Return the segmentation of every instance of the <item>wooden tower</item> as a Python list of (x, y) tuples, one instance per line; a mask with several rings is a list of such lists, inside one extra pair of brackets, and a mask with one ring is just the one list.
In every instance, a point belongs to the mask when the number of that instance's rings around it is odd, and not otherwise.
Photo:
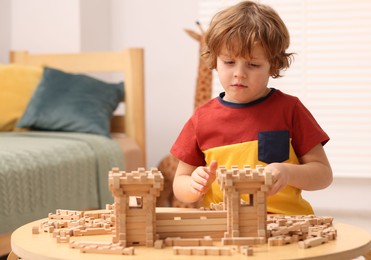
[[(229, 171), (225, 168), (219, 168), (217, 175), (217, 179), (224, 194), (224, 206), (227, 213), (227, 231), (223, 239), (223, 244), (236, 244), (235, 240), (237, 238), (241, 241), (242, 238), (248, 238), (249, 241), (252, 238), (257, 238), (262, 242), (266, 242), (267, 231), (266, 218), (267, 220), (266, 205), (266, 193), (272, 183), (271, 173), (267, 172), (263, 173), (264, 169), (263, 167), (258, 167), (255, 169), (251, 169), (248, 165), (243, 168), (232, 167)], [(241, 201), (241, 195), (249, 200), (247, 201)], [(256, 245), (256, 241), (251, 243)]]
[(114, 197), (114, 211), (116, 228), (113, 238), (113, 243), (118, 243), (125, 247), (135, 245), (153, 246), (156, 236), (156, 199), (163, 188), (163, 179), (162, 175), (155, 167), (149, 171), (145, 171), (142, 167), (137, 171), (129, 172), (121, 171), (117, 168), (113, 168), (109, 173), (109, 188)]

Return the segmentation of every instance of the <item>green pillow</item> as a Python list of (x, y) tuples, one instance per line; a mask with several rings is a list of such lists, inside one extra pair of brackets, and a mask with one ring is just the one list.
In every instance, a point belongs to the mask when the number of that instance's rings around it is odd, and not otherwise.
[(45, 67), (43, 73), (42, 78), (33, 95), (22, 117), (16, 127), (38, 130), (77, 132), (89, 133), (103, 135), (110, 137), (110, 120), (113, 113), (117, 106), (123, 99), (124, 91), (123, 82), (117, 83), (109, 83), (84, 75), (67, 73), (53, 68)]

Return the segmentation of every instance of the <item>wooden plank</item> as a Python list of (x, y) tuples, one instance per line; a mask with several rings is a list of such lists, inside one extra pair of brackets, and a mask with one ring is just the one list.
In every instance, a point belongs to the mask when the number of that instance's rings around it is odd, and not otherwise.
[(126, 222), (129, 223), (144, 222), (146, 221), (147, 217), (145, 214), (141, 215), (133, 215), (135, 214), (127, 216), (126, 217)]
[(126, 214), (126, 218), (134, 217), (138, 216), (142, 217), (144, 217), (142, 216), (147, 217), (147, 211), (141, 208), (133, 208), (129, 210), (127, 210)]
[(224, 237), (224, 233), (226, 230), (222, 231), (214, 231), (196, 232), (198, 231), (190, 232), (159, 232), (157, 231), (158, 236), (159, 234), (160, 239), (165, 239), (169, 237), (173, 237), (190, 238), (204, 238), (205, 236), (209, 236), (214, 239), (219, 239), (223, 237)]
[(209, 218), (225, 218), (227, 213), (227, 211), (201, 211), (195, 210), (197, 211), (181, 212), (158, 212), (156, 213), (156, 217), (158, 220), (169, 219), (179, 218), (183, 219), (187, 219), (204, 218), (204, 217)]
[(164, 226), (175, 226), (192, 225), (196, 226), (205, 225), (227, 225), (227, 219), (225, 218), (215, 218), (211, 219), (198, 219), (194, 220), (192, 219), (172, 220), (156, 220), (156, 225), (157, 227)]
[(216, 231), (226, 231), (226, 225), (215, 225), (201, 226), (185, 225), (183, 226), (157, 226), (156, 228), (157, 232), (182, 232), (207, 231), (211, 231), (209, 230)]
[(258, 223), (257, 219), (253, 220), (251, 220), (241, 219), (240, 217), (239, 222), (239, 226), (241, 227), (248, 226), (246, 227), (251, 226), (249, 227), (253, 226), (257, 226), (258, 224)]
[(258, 233), (256, 228), (246, 227), (240, 227), (239, 232), (239, 236), (242, 237), (254, 237), (258, 236)]
[(127, 225), (126, 228), (127, 231), (136, 229), (143, 230), (146, 228), (146, 223), (144, 222), (137, 222), (135, 223), (130, 223), (130, 225)]

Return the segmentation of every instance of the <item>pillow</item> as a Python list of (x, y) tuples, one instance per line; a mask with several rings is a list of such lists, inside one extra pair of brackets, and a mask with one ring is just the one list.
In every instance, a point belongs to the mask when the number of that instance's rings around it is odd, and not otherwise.
[(75, 74), (64, 72), (53, 68), (45, 67), (43, 73), (42, 78), (30, 101), (24, 114), (17, 125), (17, 127), (24, 128), (30, 128), (36, 130), (41, 130), (60, 131), (89, 133), (103, 135), (110, 137), (110, 120), (114, 111), (118, 104), (123, 100), (124, 90), (123, 82), (117, 83), (107, 83), (83, 74)]
[(29, 101), (42, 75), (42, 68), (22, 65), (10, 64), (5, 65), (0, 63), (0, 131), (13, 131), (17, 122), (24, 112)]

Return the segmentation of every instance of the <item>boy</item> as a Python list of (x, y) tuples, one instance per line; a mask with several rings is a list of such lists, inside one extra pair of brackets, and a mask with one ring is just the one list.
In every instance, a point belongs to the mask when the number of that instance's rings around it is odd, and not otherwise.
[[(316, 190), (326, 188), (332, 181), (332, 171), (323, 146), (329, 139), (310, 113), (298, 99), (268, 86), (269, 77), (280, 77), (280, 71), (289, 67), (292, 54), (285, 52), (289, 46), (289, 34), (285, 25), (277, 13), (268, 6), (250, 1), (243, 1), (216, 14), (212, 20), (206, 34), (206, 50), (204, 56), (211, 69), (215, 69), (225, 92), (199, 108), (188, 121), (171, 149), (171, 153), (180, 160), (173, 183), (174, 194), (180, 200), (186, 202), (194, 202), (203, 198), (203, 205), (207, 207), (211, 203), (217, 203), (223, 201), (223, 196), (215, 179), (215, 173), (219, 164), (229, 168), (233, 165), (240, 167), (247, 164), (253, 167), (258, 164), (264, 165), (266, 169), (272, 171), (273, 183), (267, 199), (268, 212), (284, 214), (314, 214), (311, 205), (301, 197), (301, 190)], [(243, 196), (242, 200), (249, 200)]]

